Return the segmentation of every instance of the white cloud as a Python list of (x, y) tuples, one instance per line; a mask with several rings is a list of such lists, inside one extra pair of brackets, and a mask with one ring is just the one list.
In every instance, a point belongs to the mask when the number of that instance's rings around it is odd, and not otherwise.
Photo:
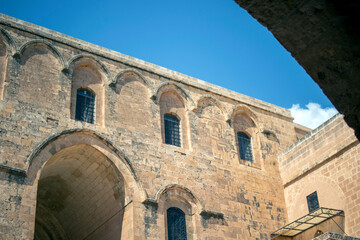
[(299, 104), (293, 104), (291, 108), (290, 109), (291, 113), (294, 118), (294, 122), (300, 124), (309, 128), (313, 129), (317, 127), (333, 116), (337, 113), (338, 113), (336, 109), (334, 108), (321, 108), (321, 105), (317, 103), (313, 103), (311, 102), (306, 105), (306, 108), (301, 108)]

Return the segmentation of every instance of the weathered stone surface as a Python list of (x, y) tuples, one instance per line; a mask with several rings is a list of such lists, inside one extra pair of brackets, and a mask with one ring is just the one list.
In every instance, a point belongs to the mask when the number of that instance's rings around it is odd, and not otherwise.
[[(292, 205), (286, 209), (283, 187), (287, 188), (292, 178), (297, 175), (298, 168), (287, 167), (283, 158), (278, 163), (278, 153), (285, 150), (284, 156), (292, 155), (292, 150), (286, 149), (310, 130), (293, 123), (289, 110), (245, 96), (146, 62), (87, 43), (4, 15), (0, 15), (0, 97), (0, 239), (7, 239), (126, 239), (166, 239), (167, 231), (166, 210), (173, 206), (184, 212), (187, 229), (187, 239), (269, 239), (271, 232), (283, 226), (287, 221), (289, 211), (291, 218)], [(93, 124), (75, 119), (77, 89), (85, 89), (95, 95)], [(180, 120), (181, 147), (165, 144), (164, 114), (171, 114)], [(249, 162), (240, 158), (237, 135), (240, 131), (251, 137), (253, 161)], [(354, 200), (345, 210), (351, 210), (358, 199), (356, 187), (344, 196)], [(350, 213), (349, 229), (355, 229), (358, 216)], [(333, 130), (334, 135), (343, 129), (344, 134), (349, 133), (349, 129), (342, 125)], [(291, 164), (303, 164), (302, 158), (297, 158)], [(355, 162), (350, 151), (347, 164)], [(356, 180), (357, 172), (350, 168), (351, 176)], [(310, 157), (304, 166), (315, 164)], [(350, 189), (350, 184), (346, 179), (345, 187)]]
[[(342, 116), (338, 114), (294, 144), (279, 154), (279, 167), (281, 176), (284, 184), (285, 198), (289, 222), (293, 221), (308, 213), (308, 209), (306, 197), (310, 194), (316, 191), (319, 201), (320, 207), (323, 207), (342, 210), (345, 212), (345, 227), (344, 231), (351, 236), (360, 237), (360, 218), (359, 214), (360, 208), (359, 184), (360, 174), (359, 163), (360, 165), (360, 149), (359, 142), (355, 136), (353, 130), (347, 126)], [(339, 227), (335, 226), (338, 233), (343, 233)]]
[(336, 239), (345, 240), (357, 240), (360, 238), (357, 238), (349, 236), (339, 234), (330, 232), (326, 233), (325, 233), (318, 237), (314, 238), (314, 240), (338, 240)]
[[(186, 214), (187, 233), (188, 239), (232, 239), (245, 238), (252, 239), (269, 238), (269, 233), (286, 223), (286, 213), (281, 180), (277, 163), (277, 153), (294, 142), (299, 134), (295, 130), (289, 110), (242, 95), (143, 61), (126, 56), (4, 15), (0, 15), (1, 38), (0, 53), (7, 52), (0, 57), (4, 85), (2, 98), (0, 102), (0, 165), (1, 171), (0, 198), (0, 239), (33, 239), (34, 235), (41, 239), (53, 238), (60, 239), (166, 239), (166, 210), (170, 207), (177, 207)], [(95, 113), (94, 124), (75, 120), (77, 90), (83, 88), (95, 94)], [(164, 144), (164, 128), (163, 115), (169, 113), (180, 119), (181, 147)], [(252, 139), (254, 160), (253, 164), (239, 158), (236, 135), (238, 131), (246, 132)]]

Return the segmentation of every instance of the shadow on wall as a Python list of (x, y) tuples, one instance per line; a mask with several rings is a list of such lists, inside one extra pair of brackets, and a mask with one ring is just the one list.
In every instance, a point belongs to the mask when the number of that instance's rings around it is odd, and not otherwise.
[(89, 145), (83, 144), (79, 144), (63, 149), (56, 153), (45, 165), (42, 170), (38, 184), (37, 203), (35, 230), (35, 239), (42, 240), (53, 239), (57, 240), (70, 239), (84, 239), (89, 240), (94, 239), (120, 239), (122, 235), (124, 218), (125, 194), (125, 185), (123, 177), (115, 169), (105, 155)]

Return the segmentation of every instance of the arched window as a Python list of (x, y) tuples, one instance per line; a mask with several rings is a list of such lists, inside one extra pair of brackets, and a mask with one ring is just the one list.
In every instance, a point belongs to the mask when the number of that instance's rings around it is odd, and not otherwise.
[(178, 208), (172, 207), (168, 209), (167, 210), (167, 224), (168, 236), (168, 240), (186, 240), (187, 238), (186, 226), (185, 213), (181, 210)]
[(75, 119), (81, 121), (87, 122), (90, 123), (94, 123), (94, 112), (95, 98), (95, 94), (94, 94), (88, 90), (84, 89), (79, 89), (77, 90), (76, 103), (76, 110)]
[(181, 147), (180, 127), (180, 120), (176, 117), (172, 115), (168, 114), (165, 114), (164, 117), (164, 125), (165, 139), (165, 143), (167, 144), (174, 145), (180, 147)]
[(239, 132), (237, 133), (240, 158), (243, 160), (247, 160), (245, 161), (253, 162), (253, 158), (251, 142), (251, 138), (244, 133), (243, 132)]

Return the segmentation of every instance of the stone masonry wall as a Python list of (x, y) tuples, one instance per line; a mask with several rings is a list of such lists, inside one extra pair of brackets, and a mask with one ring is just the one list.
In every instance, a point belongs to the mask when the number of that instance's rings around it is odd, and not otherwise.
[[(91, 151), (71, 147), (86, 144), (98, 150), (89, 158), (93, 163), (85, 168), (81, 165), (71, 168), (74, 179), (81, 178), (79, 186), (71, 185), (77, 181), (66, 181), (73, 193), (80, 189), (87, 193), (80, 199), (90, 199), (101, 196), (89, 187), (114, 177), (117, 173), (102, 174), (109, 165), (115, 167), (124, 180), (125, 189), (120, 211), (123, 223), (121, 235), (129, 239), (165, 239), (166, 227), (164, 212), (166, 207), (177, 206), (187, 213), (188, 239), (269, 239), (269, 233), (285, 224), (287, 218), (277, 160), (278, 153), (296, 140), (296, 135), (289, 111), (281, 108), (127, 56), (0, 14), (1, 45), (0, 52), (8, 51), (7, 58), (2, 57), (0, 66), (6, 66), (3, 94), (0, 104), (0, 239), (33, 239), (39, 179), (46, 184), (44, 172), (53, 177), (66, 177), (64, 161), (70, 158), (80, 164), (81, 154)], [(84, 86), (96, 93), (95, 116), (94, 124), (74, 120), (74, 87)], [(254, 166), (240, 161), (236, 141), (236, 133), (233, 127), (240, 115), (252, 122), (251, 136), (254, 143)], [(161, 107), (164, 100), (164, 106), (170, 106), (168, 110), (181, 116), (182, 148), (164, 144)], [(54, 215), (61, 218), (81, 219), (81, 215), (71, 218), (65, 210), (71, 208), (75, 198), (70, 194), (63, 197), (61, 208)], [(106, 193), (109, 198), (120, 199), (115, 185), (109, 185), (108, 189), (114, 188), (114, 193)], [(106, 231), (107, 226), (113, 226), (113, 222), (97, 228), (93, 220), (94, 231)], [(100, 164), (95, 161), (102, 154), (107, 158)], [(90, 179), (85, 177), (96, 172), (100, 177)], [(120, 236), (117, 232), (105, 239), (114, 239)], [(50, 164), (60, 164), (53, 171)], [(100, 202), (90, 201), (93, 207)], [(67, 159), (63, 156), (64, 151), (68, 151)], [(39, 184), (39, 191), (46, 188)]]
[(353, 130), (347, 126), (342, 116), (338, 114), (294, 144), (282, 152), (279, 156), (279, 167), (284, 186), (286, 204), (288, 212), (289, 222), (293, 221), (302, 216), (308, 213), (306, 197), (313, 192), (317, 191), (320, 207), (325, 207), (344, 210), (345, 214), (345, 232), (351, 236), (360, 237), (360, 218), (359, 213), (360, 199), (358, 195), (360, 188), (359, 182), (360, 174), (360, 150), (359, 143), (354, 134)]

